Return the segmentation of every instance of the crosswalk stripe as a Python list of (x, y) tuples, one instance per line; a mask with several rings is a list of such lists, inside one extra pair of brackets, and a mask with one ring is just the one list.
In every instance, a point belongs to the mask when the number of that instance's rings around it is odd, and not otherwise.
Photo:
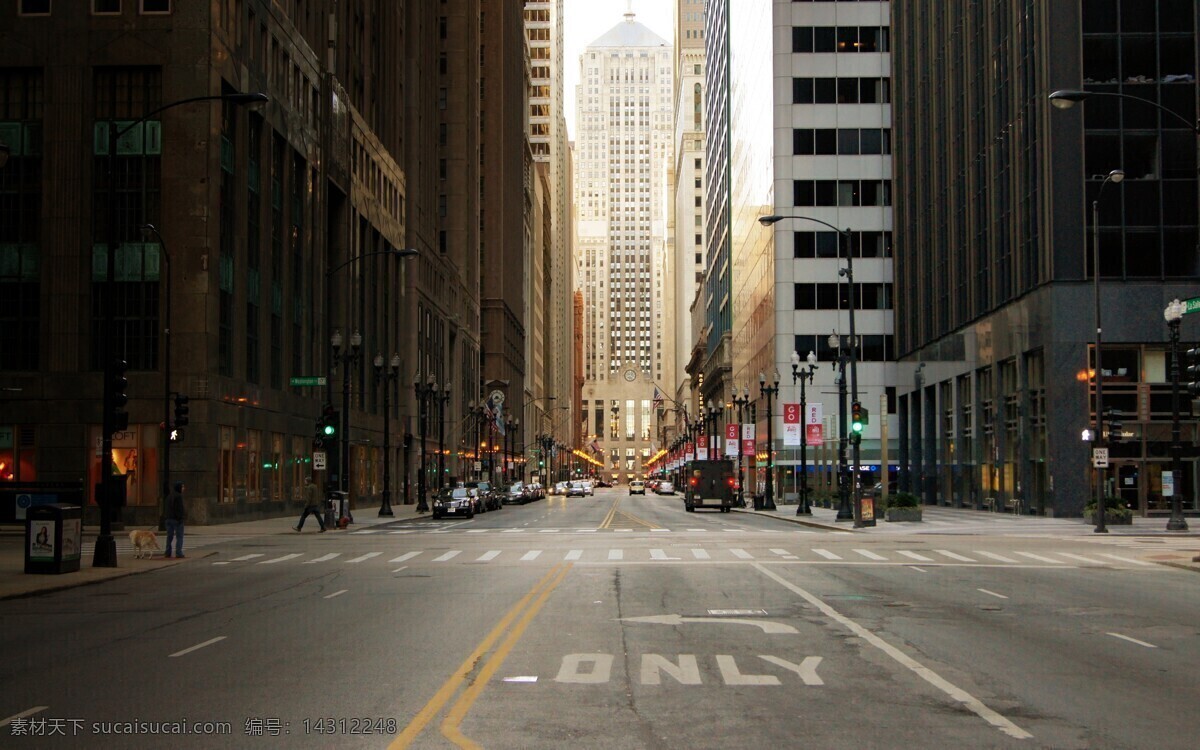
[(623, 559), (623, 549), (610, 549), (608, 552), (608, 560), (619, 560)]
[(476, 561), (479, 562), (484, 562), (489, 561), (495, 558), (501, 554), (501, 550), (490, 550), (479, 556)]
[(1019, 555), (1039, 561), (1054, 564), (1065, 564), (1060, 561), (1032, 553), (1021, 551), (1015, 551), (1014, 554)]
[(865, 549), (854, 549), (853, 551), (868, 559), (880, 561), (888, 560), (887, 558)]
[(380, 552), (370, 552), (357, 557), (346, 561), (348, 564), (359, 563), (377, 556), (378, 556), (384, 553)]
[(406, 529), (404, 530), (395, 530), (389, 531), (389, 534), (399, 535), (417, 533), (417, 529)]
[(740, 559), (754, 559), (752, 555), (748, 553), (744, 550), (739, 548), (732, 548), (729, 550), (731, 554)]
[(455, 557), (461, 553), (461, 550), (451, 550), (434, 559), (433, 562), (444, 562), (449, 560)]
[(328, 553), (320, 557), (316, 558), (312, 560), (304, 561), (303, 565), (304, 564), (313, 564), (322, 562), (330, 560), (340, 556), (341, 553), (334, 553)]
[(842, 557), (834, 553), (824, 549), (815, 548), (811, 550), (817, 554), (824, 558), (831, 560), (842, 560)]
[(1071, 553), (1063, 552), (1056, 553), (1063, 557), (1091, 564), (1106, 564), (1106, 562)]
[(580, 549), (572, 549), (564, 556), (564, 560), (580, 560), (584, 551)]
[(530, 561), (534, 560), (541, 554), (542, 550), (532, 550), (523, 555), (520, 559), (523, 561)]
[(398, 563), (406, 561), (421, 554), (422, 551), (411, 551), (400, 556), (392, 559), (387, 562), (391, 563)]
[(235, 558), (233, 558), (232, 561), (244, 561), (266, 556), (262, 553), (252, 553)]
[(933, 559), (923, 555), (907, 550), (899, 550), (898, 554), (902, 555), (921, 562), (933, 562)]
[(286, 561), (301, 556), (301, 553), (292, 553), (276, 558), (259, 562), (258, 564), (273, 564)]
[(1097, 553), (1098, 555), (1124, 562), (1145, 566), (1150, 566), (1152, 563), (1132, 558), (1106, 553)]
[(988, 558), (1002, 562), (1016, 564), (1021, 561), (995, 553), (981, 550), (974, 550), (975, 553)]
[(657, 560), (679, 560), (682, 558), (668, 556), (663, 549), (651, 549), (651, 558)]
[(702, 559), (706, 560), (711, 559), (709, 552), (706, 550), (697, 548), (692, 550), (693, 556), (697, 559)]
[(769, 550), (775, 554), (780, 556), (784, 559), (799, 559), (798, 557), (787, 550), (779, 548), (773, 548)]
[(965, 562), (978, 562), (972, 558), (968, 557), (949, 551), (949, 550), (938, 549), (933, 551), (952, 559)]

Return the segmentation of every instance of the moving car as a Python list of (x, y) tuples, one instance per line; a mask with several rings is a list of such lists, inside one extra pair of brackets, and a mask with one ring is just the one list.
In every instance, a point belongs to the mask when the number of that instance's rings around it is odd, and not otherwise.
[(568, 495), (567, 490), (570, 482), (562, 482), (558, 482), (551, 486), (549, 490), (549, 495)]
[(634, 480), (630, 482), (629, 489), (629, 495), (638, 494), (645, 495), (645, 483), (641, 480)]
[(655, 491), (657, 495), (675, 495), (675, 488), (672, 482), (665, 480), (661, 480), (656, 484)]
[(580, 483), (583, 485), (587, 495), (590, 496), (594, 495), (594, 487), (593, 483), (589, 480), (580, 480)]
[(475, 499), (472, 495), (470, 490), (464, 487), (456, 487), (454, 488), (444, 488), (434, 497), (432, 507), (432, 518), (437, 519), (452, 515), (473, 518), (475, 511)]
[(588, 493), (582, 482), (569, 482), (565, 494), (569, 497), (585, 497)]
[(501, 499), (502, 503), (507, 504), (525, 504), (528, 500), (525, 484), (522, 482), (516, 482), (504, 489)]

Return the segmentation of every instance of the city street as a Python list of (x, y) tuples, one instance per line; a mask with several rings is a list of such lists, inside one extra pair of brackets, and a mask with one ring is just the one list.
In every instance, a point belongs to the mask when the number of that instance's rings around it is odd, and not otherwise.
[(1200, 590), (1195, 572), (1155, 564), (1156, 547), (1200, 547), (1195, 535), (1154, 542), (1120, 535), (847, 533), (754, 513), (685, 513), (681, 497), (633, 496), (620, 486), (583, 498), (555, 497), (458, 521), (409, 517), (344, 532), (281, 533), (224, 540), (189, 550), (189, 560), (151, 572), (29, 598), (2, 601), (2, 747), (507, 748), (914, 747), (1191, 748), (1200, 732), (1195, 671), (1200, 663)]

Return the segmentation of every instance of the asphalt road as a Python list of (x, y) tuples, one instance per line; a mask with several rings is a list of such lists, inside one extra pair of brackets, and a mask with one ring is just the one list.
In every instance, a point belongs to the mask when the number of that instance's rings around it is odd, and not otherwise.
[[(619, 487), (588, 498), (553, 498), (465, 519), (404, 521), (359, 532), (268, 536), (215, 545), (187, 564), (40, 597), (1, 602), (0, 747), (590, 748), (904, 748), (915, 747), (1194, 748), (1200, 733), (1196, 573), (1147, 564), (1129, 540), (963, 536), (929, 537), (833, 533), (752, 514), (684, 513), (681, 498), (629, 497)], [(177, 729), (185, 721), (191, 735), (151, 733)]]

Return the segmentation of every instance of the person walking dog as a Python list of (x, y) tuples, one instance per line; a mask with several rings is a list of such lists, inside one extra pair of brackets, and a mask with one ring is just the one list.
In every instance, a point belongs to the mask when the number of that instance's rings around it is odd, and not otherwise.
[[(167, 498), (166, 522), (167, 537), (165, 555), (167, 559), (174, 558), (183, 559), (184, 522), (185, 514), (183, 494), (185, 486), (183, 482), (175, 482), (173, 491)], [(174, 555), (172, 551), (172, 540), (174, 540)]]
[(326, 531), (321, 504), (320, 492), (310, 476), (304, 476), (304, 494), (305, 506), (302, 514), (298, 522), (293, 528), (297, 532), (301, 531), (305, 521), (309, 514), (315, 515), (320, 526), (320, 532)]

